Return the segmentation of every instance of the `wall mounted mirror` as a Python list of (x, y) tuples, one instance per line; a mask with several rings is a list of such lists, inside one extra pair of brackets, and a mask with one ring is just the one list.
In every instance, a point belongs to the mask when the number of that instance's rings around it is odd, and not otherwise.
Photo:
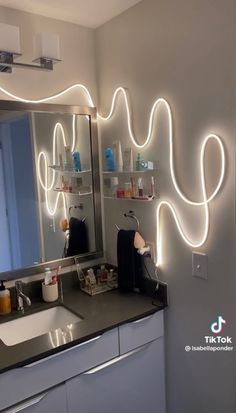
[(41, 272), (48, 266), (55, 268), (59, 265), (65, 266), (73, 263), (73, 257), (79, 256), (81, 261), (91, 259), (102, 255), (102, 238), (98, 148), (96, 118), (96, 112), (95, 108), (45, 104), (32, 104), (8, 101), (0, 101), (0, 257), (0, 278), (8, 279), (26, 276)]

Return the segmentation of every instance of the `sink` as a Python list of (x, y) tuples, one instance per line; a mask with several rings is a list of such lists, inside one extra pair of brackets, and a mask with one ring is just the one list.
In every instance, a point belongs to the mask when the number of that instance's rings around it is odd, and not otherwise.
[(45, 310), (26, 316), (7, 322), (0, 324), (0, 338), (7, 346), (11, 346), (31, 339), (50, 332), (59, 328), (64, 328), (67, 326), (83, 320), (81, 318), (65, 308), (61, 306), (57, 306), (52, 308)]

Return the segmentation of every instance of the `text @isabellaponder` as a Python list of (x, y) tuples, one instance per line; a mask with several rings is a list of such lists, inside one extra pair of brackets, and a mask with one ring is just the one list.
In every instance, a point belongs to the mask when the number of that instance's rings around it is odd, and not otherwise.
[(197, 351), (210, 351), (215, 352), (224, 351), (228, 352), (233, 350), (234, 349), (231, 337), (227, 336), (217, 335), (222, 332), (223, 326), (226, 322), (223, 318), (222, 316), (218, 316), (216, 321), (212, 323), (211, 322), (210, 330), (216, 335), (208, 335), (203, 337), (205, 341), (204, 345), (193, 346), (187, 345), (185, 346), (185, 350), (186, 352)]

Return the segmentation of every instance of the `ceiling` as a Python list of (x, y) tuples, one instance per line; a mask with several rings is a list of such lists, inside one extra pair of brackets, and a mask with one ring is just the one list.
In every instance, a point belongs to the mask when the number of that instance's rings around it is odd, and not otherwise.
[(73, 23), (92, 28), (96, 28), (133, 6), (142, 0), (0, 0), (0, 6), (3, 6), (28, 12)]

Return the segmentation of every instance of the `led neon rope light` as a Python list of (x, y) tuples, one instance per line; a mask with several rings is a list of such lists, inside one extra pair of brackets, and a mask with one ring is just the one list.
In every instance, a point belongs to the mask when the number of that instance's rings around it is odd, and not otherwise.
[[(174, 165), (173, 142), (173, 122), (171, 108), (168, 102), (162, 98), (157, 99), (154, 103), (150, 113), (148, 131), (146, 139), (142, 145), (138, 144), (136, 140), (132, 129), (131, 112), (129, 101), (126, 90), (121, 87), (115, 90), (112, 100), (111, 108), (108, 115), (104, 117), (99, 114), (99, 118), (104, 121), (107, 121), (111, 119), (115, 110), (115, 106), (118, 94), (121, 93), (124, 99), (127, 115), (128, 130), (132, 143), (138, 148), (144, 148), (150, 142), (154, 127), (154, 119), (157, 109), (163, 104), (167, 112), (168, 119), (169, 139), (169, 160), (171, 176), (174, 187), (176, 191), (182, 200), (189, 205), (203, 207), (205, 218), (205, 223), (202, 238), (197, 242), (193, 242), (188, 238), (183, 229), (175, 209), (171, 203), (166, 201), (162, 201), (158, 204), (156, 213), (157, 225), (156, 246), (157, 260), (156, 265), (159, 266), (162, 262), (162, 241), (160, 225), (160, 214), (162, 207), (166, 206), (170, 209), (179, 232), (185, 243), (193, 248), (198, 248), (204, 244), (208, 236), (209, 230), (209, 209), (208, 205), (215, 197), (218, 193), (222, 185), (225, 173), (225, 154), (223, 145), (221, 139), (214, 133), (207, 135), (202, 144), (200, 155), (200, 179), (203, 199), (199, 202), (191, 200), (181, 191), (176, 178)], [(210, 140), (214, 140), (218, 145), (220, 152), (221, 166), (220, 175), (216, 186), (211, 195), (207, 198), (204, 161), (207, 145)]]
[[(133, 133), (131, 117), (131, 109), (127, 92), (125, 88), (120, 87), (115, 90), (113, 96), (110, 111), (106, 117), (98, 113), (98, 118), (103, 121), (107, 121), (111, 119), (115, 111), (116, 101), (119, 93), (121, 93), (124, 99), (127, 116), (127, 125), (131, 141), (139, 150), (149, 144), (153, 133), (154, 125), (154, 119), (158, 108), (163, 105), (166, 110), (168, 118), (169, 140), (169, 160), (171, 177), (175, 190), (183, 201), (190, 205), (202, 207), (204, 211), (205, 219), (204, 231), (201, 239), (195, 243), (188, 238), (183, 229), (174, 207), (170, 202), (162, 201), (158, 204), (156, 213), (157, 225), (156, 245), (157, 251), (157, 266), (162, 263), (162, 239), (160, 227), (160, 216), (161, 210), (164, 206), (170, 209), (179, 232), (182, 238), (186, 244), (194, 248), (198, 248), (204, 244), (207, 238), (209, 230), (209, 209), (208, 205), (217, 195), (222, 185), (225, 173), (225, 154), (223, 144), (219, 136), (213, 133), (206, 136), (201, 146), (200, 159), (200, 177), (202, 193), (202, 200), (197, 202), (190, 199), (181, 191), (176, 178), (174, 166), (173, 141), (173, 119), (170, 105), (164, 98), (160, 98), (155, 101), (152, 107), (149, 119), (148, 130), (147, 136), (143, 144), (138, 144)], [(220, 150), (221, 166), (220, 175), (216, 186), (212, 193), (207, 198), (204, 162), (206, 148), (209, 140), (213, 140), (217, 143)], [(12, 98), (23, 102), (36, 103), (46, 102), (58, 98), (76, 88), (81, 89), (86, 95), (90, 106), (94, 106), (92, 98), (87, 88), (81, 84), (75, 84), (52, 96), (36, 100), (30, 100), (21, 98), (0, 87), (0, 91)], [(47, 199), (47, 193), (52, 184), (48, 188), (47, 177), (47, 172), (45, 175), (45, 185), (39, 172), (41, 186), (44, 186), (46, 199)], [(50, 215), (55, 214), (56, 206), (53, 211), (49, 209), (49, 204), (47, 203)], [(47, 165), (47, 159), (44, 153), (44, 164)], [(54, 170), (53, 181), (55, 178), (55, 172)], [(73, 148), (76, 141), (73, 140)], [(58, 205), (58, 197), (55, 204)], [(56, 142), (56, 137), (53, 141)]]
[(16, 100), (26, 103), (45, 103), (60, 97), (66, 94), (75, 89), (81, 89), (85, 94), (88, 100), (90, 106), (94, 107), (94, 104), (90, 94), (88, 90), (84, 85), (80, 84), (74, 84), (67, 88), (54, 95), (52, 95), (48, 97), (43, 98), (34, 100), (22, 98), (14, 94), (13, 94), (2, 87), (0, 87), (0, 92), (4, 93), (5, 94), (9, 97)]
[[(49, 164), (46, 152), (41, 151), (38, 155), (37, 164), (38, 178), (41, 186), (45, 193), (45, 197), (46, 207), (48, 212), (50, 216), (54, 216), (56, 214), (60, 198), (62, 198), (65, 219), (67, 217), (67, 213), (66, 200), (65, 193), (61, 192), (57, 194), (54, 206), (55, 207), (51, 209), (48, 194), (53, 188), (55, 184), (55, 180), (56, 174), (55, 170), (52, 169), (52, 177), (51, 184), (48, 183), (48, 176)], [(64, 147), (68, 146), (67, 145), (64, 129), (61, 123), (57, 122), (54, 127), (53, 134), (53, 156), (52, 165), (56, 165), (56, 149), (58, 138), (61, 135)], [(76, 142), (76, 115), (73, 115), (72, 120), (72, 145), (71, 152), (73, 152), (75, 148)], [(44, 181), (41, 174), (41, 167), (43, 167), (45, 179)]]

